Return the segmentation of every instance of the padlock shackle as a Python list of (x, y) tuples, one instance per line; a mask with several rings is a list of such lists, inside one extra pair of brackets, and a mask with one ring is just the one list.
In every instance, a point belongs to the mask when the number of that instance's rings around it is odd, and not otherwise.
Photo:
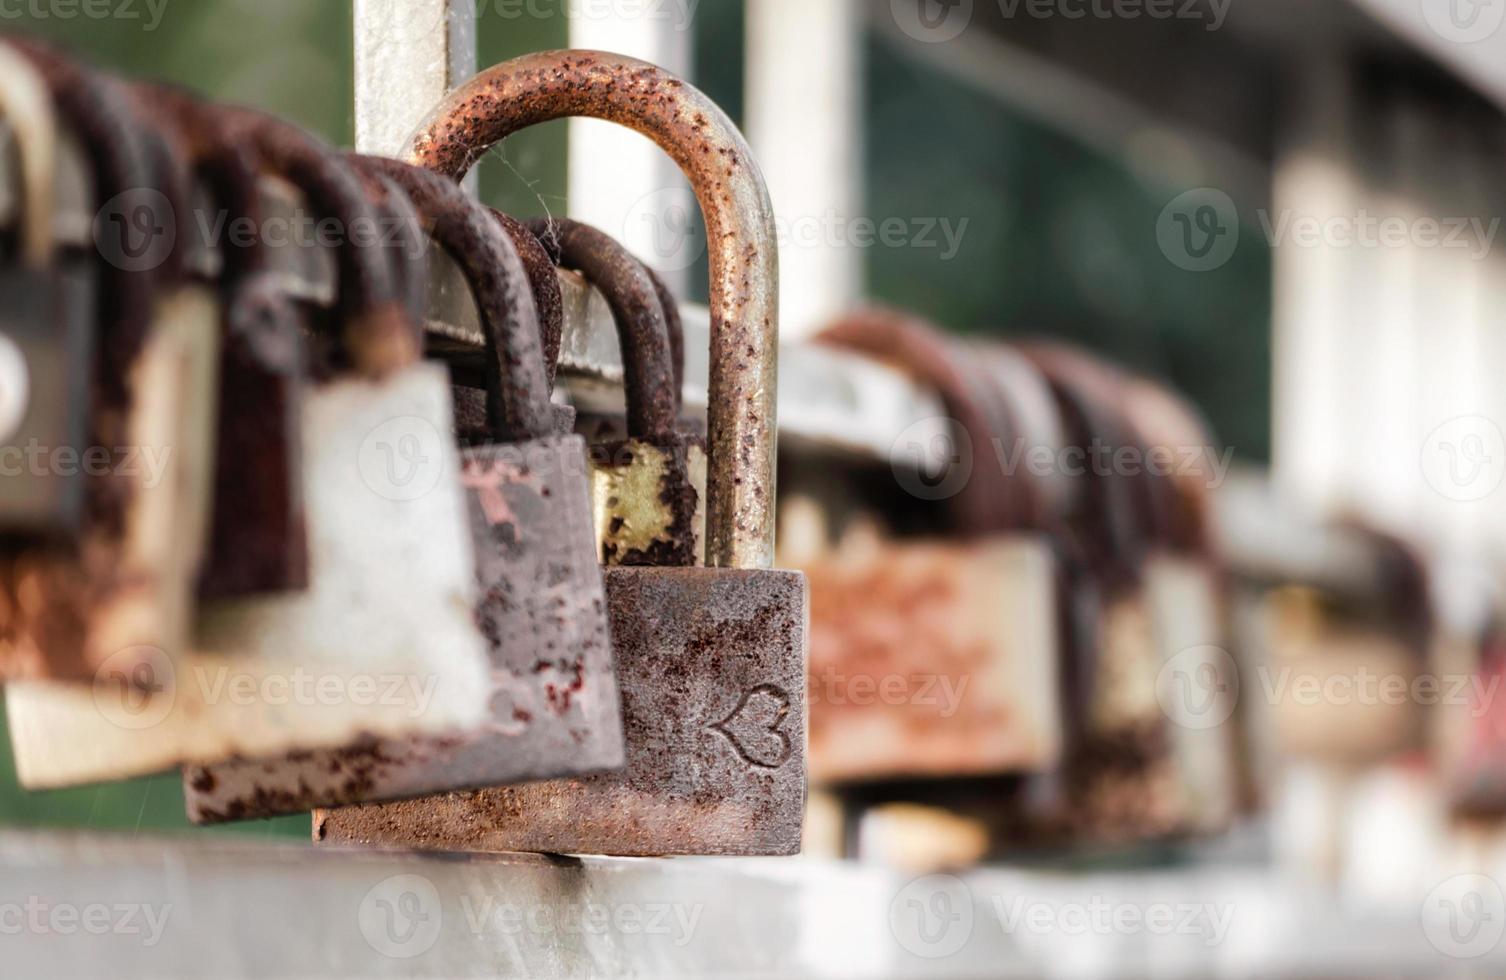
[(437, 174), (389, 159), (365, 156), (352, 158), (360, 168), (392, 178), (411, 200), (430, 236), (450, 253), (466, 275), (480, 309), (487, 350), (487, 423), (497, 437), (511, 443), (541, 439), (553, 435), (554, 425), (537, 313), (528, 276), (510, 236), (492, 214), (454, 183)]
[[(153, 189), (148, 151), (134, 123), (134, 114), (124, 85), (114, 78), (89, 71), (48, 46), (32, 39), (11, 37), (6, 42), (33, 66), (47, 85), (58, 121), (75, 133), (90, 161), (95, 199), (101, 205), (119, 196)], [(104, 277), (107, 285), (101, 318), (101, 352), (97, 375), (104, 404), (119, 407), (129, 403), (128, 369), (144, 346), (152, 322), (157, 269), (129, 270), (124, 263), (107, 262)], [(95, 219), (96, 244), (112, 231), (104, 224), (107, 212), (103, 206)], [(96, 250), (102, 261), (109, 258), (100, 247)]]
[(425, 232), (420, 214), (408, 195), (396, 182), (386, 175), (361, 173), (362, 182), (385, 227), (393, 228), (392, 240), (384, 246), (392, 264), (397, 291), (414, 323), (423, 324), (427, 313), (429, 273)]
[[(1122, 398), (1126, 417), (1141, 441), (1152, 450), (1163, 448), (1172, 456), (1172, 474), (1156, 482), (1161, 483), (1167, 514), (1166, 540), (1169, 545), (1180, 552), (1211, 557), (1214, 551), (1211, 496), (1216, 475), (1206, 464), (1216, 450), (1211, 430), (1202, 414), (1180, 395), (1146, 378), (1130, 376), (1125, 378)], [(1199, 465), (1188, 465), (1189, 453), (1208, 454)]]
[(20, 252), (24, 264), (34, 270), (44, 269), (51, 263), (57, 247), (55, 230), (56, 176), (59, 138), (58, 123), (46, 81), (27, 59), (5, 43), (0, 42), (0, 118), (7, 123), (17, 146), (22, 194), (18, 217)]
[(938, 394), (949, 419), (956, 423), (969, 451), (970, 470), (961, 489), (946, 501), (956, 530), (963, 534), (988, 534), (1005, 530), (1010, 526), (1008, 497), (1013, 489), (992, 451), (992, 424), (978, 397), (976, 380), (968, 378), (959, 349), (938, 328), (916, 315), (890, 308), (870, 307), (851, 311), (823, 329), (814, 340), (820, 344), (859, 353), (891, 365)]
[(1117, 569), (1117, 573), (1132, 580), (1138, 578), (1140, 565), (1150, 548), (1166, 541), (1169, 518), (1165, 478), (1152, 475), (1146, 467), (1147, 448), (1125, 415), (1122, 399), (1123, 375), (1116, 369), (1076, 349), (1056, 343), (1036, 342), (1015, 345), (1018, 350), (1047, 377), (1068, 421), (1069, 437), (1088, 454), (1096, 441), (1115, 455), (1124, 447), (1138, 452), (1140, 464), (1134, 473), (1116, 471), (1111, 459), (1109, 472), (1096, 472), (1090, 462), (1083, 482), (1094, 521), (1095, 546), (1103, 550), (1101, 560)]
[(381, 243), (381, 219), (360, 181), (340, 153), (298, 127), (254, 110), (236, 107), (221, 109), (229, 142), (252, 149), (264, 168), (292, 183), (302, 191), (313, 209), (339, 224), (343, 238), (337, 251), (340, 307), (345, 320), (342, 342), (356, 371), (376, 380), (419, 362), (423, 349), (422, 325), (408, 314), (395, 271)]
[[(249, 221), (253, 227), (261, 228), (263, 215), (257, 169), (242, 149), (231, 144), (221, 116), (215, 108), (199, 101), (190, 93), (172, 86), (138, 82), (133, 87), (135, 95), (151, 112), (170, 120), (195, 175), (204, 180), (214, 195), (218, 207), (224, 208), (229, 220)], [(264, 236), (256, 233), (244, 246), (228, 239), (221, 244), (224, 279), (240, 279), (266, 271), (270, 266), (269, 249)]]
[(708, 402), (707, 563), (719, 567), (766, 568), (772, 565), (774, 545), (778, 307), (778, 258), (772, 206), (760, 170), (745, 140), (722, 110), (699, 90), (654, 65), (618, 54), (581, 50), (534, 53), (487, 69), (446, 96), (411, 139), (405, 157), (411, 162), (459, 180), (494, 144), (529, 126), (565, 117), (586, 116), (619, 123), (652, 138), (686, 173), (702, 208), (710, 253), (711, 346)]
[(560, 266), (577, 271), (602, 293), (614, 316), (623, 361), (628, 437), (661, 447), (675, 443), (678, 417), (672, 348), (660, 293), (643, 265), (619, 242), (594, 227), (565, 218), (536, 218), (525, 223)]
[(547, 380), (552, 392), (555, 384), (563, 340), (563, 296), (554, 260), (541, 242), (521, 221), (494, 208), (487, 207), (488, 211), (507, 233), (522, 260), (532, 290), (541, 333)]
[[(1060, 411), (1048, 381), (1039, 370), (1012, 348), (1000, 343), (983, 343), (975, 348), (996, 390), (1010, 406), (1019, 450), (1027, 454), (1039, 447), (1046, 449), (1053, 460), (1058, 459), (1066, 442)], [(1026, 491), (1031, 499), (1030, 518), (1036, 527), (1057, 527), (1065, 515), (1072, 495), (1071, 482), (1057, 466), (1044, 475), (1027, 466), (1015, 478), (1024, 477), (1028, 485)]]

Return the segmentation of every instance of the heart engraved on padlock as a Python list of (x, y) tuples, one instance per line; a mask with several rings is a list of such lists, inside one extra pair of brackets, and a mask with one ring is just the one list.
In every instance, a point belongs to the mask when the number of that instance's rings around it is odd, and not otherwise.
[[(771, 206), (752, 154), (726, 115), (693, 87), (642, 61), (602, 52), (568, 51), (535, 54), (493, 67), (451, 93), (414, 140), (410, 159), (457, 179), (498, 141), (528, 125), (580, 114), (619, 122), (654, 138), (689, 175), (705, 214), (711, 251), (712, 344), (708, 417), (707, 568), (607, 568), (605, 575), (628, 755), (624, 773), (538, 783), (354, 810), (318, 812), (315, 839), (428, 847), (620, 854), (788, 854), (798, 852), (805, 794), (805, 679), (806, 585), (800, 572), (772, 571), (777, 313), (777, 258)], [(790, 752), (772, 768), (755, 764), (720, 727), (751, 691), (772, 691), (789, 702), (777, 728), (790, 742)]]
[(279, 760), (229, 762), (184, 773), (189, 816), (197, 822), (252, 818), (343, 805), (614, 769), (624, 762), (619, 697), (613, 674), (604, 598), (587, 504), (585, 446), (578, 435), (554, 436), (538, 321), (523, 264), (501, 224), (450, 180), (394, 161), (363, 157), (357, 162), (366, 172), (390, 178), (411, 196), (431, 234), (461, 265), (475, 293), (487, 336), (489, 439), (462, 454), (462, 473), (473, 531), (480, 598), (475, 615), (491, 648), (491, 714), (479, 728), (438, 737), (379, 741), (350, 750), (304, 752)]

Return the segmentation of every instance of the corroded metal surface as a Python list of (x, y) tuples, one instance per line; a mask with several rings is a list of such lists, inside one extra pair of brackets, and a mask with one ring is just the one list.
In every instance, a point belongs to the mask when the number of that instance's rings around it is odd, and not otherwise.
[(492, 215), (462, 192), (458, 186), (431, 172), (383, 158), (358, 157), (359, 166), (390, 176), (407, 192), (419, 210), (427, 230), (460, 264), (483, 312), (490, 356), (487, 361), (490, 422), (496, 439), (515, 440), (552, 431), (547, 397), (548, 387), (538, 318), (525, 268), (512, 240)]
[(530, 289), (508, 235), (487, 211), (444, 178), (391, 161), (357, 160), (366, 172), (388, 175), (410, 196), (428, 230), (468, 273), (483, 313), (491, 371), (486, 424), (493, 437), (463, 455), (460, 472), (474, 547), (478, 597), (475, 619), (487, 643), (490, 678), (489, 714), (480, 726), (445, 736), (369, 741), (346, 750), (296, 753), (286, 759), (239, 761), (192, 769), (184, 775), (190, 817), (199, 822), (245, 819), (326, 806), (406, 798), (425, 793), (616, 769), (623, 761), (621, 717), (588, 499), (584, 441), (575, 435), (555, 436), (544, 378), (541, 343)]
[(643, 265), (610, 236), (585, 224), (564, 219), (536, 219), (528, 223), (558, 264), (579, 272), (603, 294), (612, 312), (624, 361), (627, 439), (595, 440), (591, 451), (593, 504), (603, 563), (614, 565), (691, 566), (700, 558), (700, 531), (696, 519), (700, 496), (691, 476), (693, 445), (679, 429), (677, 368), (660, 286)]
[(880, 551), (852, 559), (839, 554), (804, 565), (811, 589), (810, 692), (812, 779), (828, 783), (902, 778), (977, 776), (1048, 770), (1059, 761), (1062, 739), (1057, 690), (1060, 646), (1056, 617), (1056, 566), (1048, 541), (1035, 536), (1014, 535), (973, 542), (891, 542)]
[(453, 794), (381, 807), (347, 808), (315, 813), (315, 836), (321, 841), (461, 850), (511, 850), (628, 855), (705, 854), (789, 854), (798, 852), (805, 794), (806, 744), (804, 635), (807, 615), (805, 581), (799, 572), (759, 570), (636, 568), (605, 570), (628, 750), (626, 772)]
[(530, 220), (527, 224), (560, 266), (578, 271), (603, 294), (612, 310), (624, 362), (624, 383), (629, 436), (660, 445), (673, 442), (676, 436), (677, 395), (674, 380), (673, 358), (662, 300), (645, 266), (613, 238), (587, 224), (560, 218)]
[(942, 776), (973, 776), (1046, 771), (1058, 763), (1062, 745), (1058, 691), (1061, 648), (1057, 618), (1057, 567), (1050, 541), (1037, 531), (1021, 473), (1009, 480), (993, 449), (1018, 428), (1010, 411), (967, 349), (918, 317), (892, 310), (868, 309), (847, 316), (820, 333), (819, 342), (866, 354), (892, 364), (937, 392), (954, 429), (953, 467), (939, 476), (956, 488), (934, 504), (950, 534), (934, 539), (893, 539), (838, 549), (805, 564), (812, 588), (811, 668), (812, 768), (817, 778), (834, 782)]
[(777, 243), (769, 197), (750, 149), (724, 112), (695, 88), (650, 64), (620, 55), (589, 51), (556, 51), (530, 55), (489, 68), (457, 89), (434, 110), (408, 149), (409, 160), (453, 177), (462, 176), (493, 144), (530, 125), (568, 116), (593, 116), (628, 126), (657, 141), (687, 174), (701, 204), (710, 242), (712, 342), (708, 428), (711, 468), (708, 478), (708, 563), (725, 567), (768, 567), (772, 560), (774, 528), (775, 401), (777, 382)]
[[(612, 770), (623, 763), (622, 728), (599, 570), (579, 557), (593, 546), (583, 472), (583, 444), (577, 436), (558, 436), (530, 443), (526, 457), (504, 445), (468, 451), (461, 456), (470, 522), (477, 540), (478, 624), (489, 648), (491, 693), (488, 719), (477, 728), (432, 737), (372, 740), (349, 750), (295, 753), (284, 759), (233, 762), (185, 771), (185, 796), (190, 818), (201, 823), (248, 819), (342, 804), (406, 798), (443, 790), (493, 786), (518, 781)], [(560, 515), (580, 515), (572, 524)]]
[(488, 209), (508, 234), (521, 259), (531, 287), (540, 328), (547, 376), (551, 389), (555, 383), (563, 336), (564, 320), (562, 290), (554, 262), (542, 243), (524, 223), (496, 209)]
[(358, 372), (378, 380), (417, 361), (423, 349), (421, 324), (408, 313), (401, 284), (381, 244), (382, 236), (369, 233), (381, 227), (380, 215), (356, 175), (335, 150), (293, 125), (248, 109), (223, 109), (226, 140), (254, 152), (264, 168), (298, 185), (321, 216), (335, 220), (343, 233), (338, 258), (343, 355)]
[[(221, 242), (224, 272), (222, 279), (223, 338), (219, 375), (220, 395), (212, 528), (199, 582), (200, 595), (213, 599), (305, 588), (308, 582), (308, 549), (300, 471), (302, 450), (298, 423), (307, 359), (302, 337), (307, 325), (300, 309), (270, 269), (270, 248), (262, 235), (255, 235), (246, 243)], [(225, 138), (218, 113), (184, 93), (161, 87), (137, 87), (136, 95), (162, 124), (171, 127), (215, 205), (224, 210), (227, 222), (241, 221), (261, 228), (263, 212), (255, 159)], [(191, 234), (198, 235), (200, 224), (194, 220)]]

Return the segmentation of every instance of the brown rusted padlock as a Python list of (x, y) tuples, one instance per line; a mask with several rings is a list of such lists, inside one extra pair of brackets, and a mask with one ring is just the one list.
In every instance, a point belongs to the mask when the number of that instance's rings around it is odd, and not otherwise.
[[(270, 267), (270, 251), (264, 236), (258, 233), (243, 242), (235, 234), (203, 245), (219, 255), (224, 327), (220, 366), (219, 441), (214, 482), (214, 512), (207, 554), (200, 571), (199, 594), (207, 599), (302, 589), (308, 582), (307, 542), (300, 473), (299, 415), (307, 361), (303, 337), (308, 321)], [(138, 96), (177, 132), (196, 174), (224, 214), (224, 227), (262, 228), (265, 216), (258, 183), (258, 161), (248, 147), (229, 142), (221, 116), (186, 93), (163, 87), (138, 87)], [(195, 222), (194, 234), (211, 224)]]
[[(0, 512), (0, 534), (40, 538), (76, 535), (83, 515), (85, 480), (81, 474), (26, 462), (62, 447), (81, 452), (86, 441), (90, 414), (92, 348), (95, 330), (96, 261), (68, 253), (55, 239), (56, 184), (61, 134), (46, 80), (26, 58), (0, 40), (0, 113), (20, 167), (13, 254), (0, 263), (0, 294), (6, 297), (0, 316)], [(0, 650), (0, 677), (45, 674), (36, 649)]]
[[(87, 444), (45, 447), (44, 465), (85, 485), (85, 523), (78, 538), (22, 547), (5, 555), (0, 573), (0, 627), (10, 660), (32, 677), (98, 681), (124, 688), (153, 685), (156, 669), (181, 654), (187, 638), (189, 599), (182, 586), (201, 556), (197, 520), (207, 496), (200, 477), (210, 431), (204, 416), (213, 404), (210, 371), (216, 338), (203, 322), (213, 316), (212, 298), (203, 288), (177, 288), (179, 261), (172, 233), (180, 219), (167, 195), (181, 196), (141, 128), (121, 83), (86, 71), (41, 45), (13, 42), (45, 79), (58, 112), (92, 163), (95, 196), (105, 202), (96, 216), (94, 239), (105, 288), (99, 335), (89, 375)], [(142, 228), (122, 229), (112, 218), (141, 221)]]
[(850, 315), (822, 332), (818, 342), (873, 356), (937, 391), (957, 433), (952, 467), (923, 493), (947, 513), (943, 535), (847, 543), (803, 566), (811, 582), (812, 773), (825, 782), (843, 782), (1035, 772), (1056, 766), (1061, 748), (1058, 689), (1057, 570), (1051, 540), (1034, 526), (1023, 499), (1032, 489), (1024, 475), (1007, 475), (994, 450), (1015, 428), (972, 368), (973, 356), (919, 319), (894, 311), (872, 309)]
[(347, 750), (300, 752), (285, 759), (239, 761), (189, 770), (184, 777), (189, 816), (197, 822), (254, 818), (330, 806), (409, 798), (427, 793), (485, 787), (532, 779), (592, 773), (619, 767), (623, 760), (621, 717), (588, 502), (584, 440), (575, 435), (553, 436), (537, 318), (520, 258), (496, 219), (446, 178), (390, 160), (358, 158), (360, 168), (393, 181), (412, 198), (433, 238), (458, 260), (476, 295), (487, 337), (488, 410), (494, 437), (462, 453), (462, 470), (472, 530), (480, 598), (475, 615), (490, 645), (491, 713), (480, 727), (439, 737), (376, 741)]
[(604, 295), (616, 323), (624, 368), (626, 439), (593, 442), (591, 453), (593, 506), (602, 562), (609, 565), (689, 566), (700, 564), (705, 515), (699, 506), (705, 476), (704, 446), (679, 430), (683, 353), (679, 321), (676, 307), (647, 268), (607, 234), (582, 223), (557, 218), (532, 220), (528, 225), (560, 266), (579, 272)]
[[(301, 491), (307, 504), (310, 582), (306, 590), (200, 602), (189, 655), (129, 712), (103, 711), (57, 696), (33, 699), (26, 711), (28, 755), (16, 754), (24, 782), (58, 786), (153, 772), (176, 766), (344, 746), (370, 735), (437, 733), (479, 723), (486, 709), (486, 663), (480, 634), (468, 611), (474, 595), (474, 574), (453, 440), (448, 379), (442, 367), (401, 360), (416, 355), (422, 342), (384, 250), (376, 243), (377, 217), (357, 178), (333, 151), (286, 125), (241, 114), (226, 136), (255, 151), (267, 176), (291, 175), (314, 211), (348, 232), (340, 251), (336, 321), (351, 344), (330, 344), (324, 336), (319, 374), (302, 403), (299, 421)], [(19, 723), (12, 696), (12, 729)]]
[(1120, 376), (1081, 352), (1054, 345), (1030, 344), (1017, 347), (1047, 377), (1067, 428), (1066, 450), (1060, 460), (1075, 487), (1067, 503), (1066, 525), (1079, 566), (1073, 580), (1076, 654), (1068, 686), (1068, 751), (1060, 778), (1060, 792), (1050, 807), (1030, 815), (1017, 843), (1073, 842), (1120, 843), (1177, 835), (1188, 830), (1188, 808), (1171, 739), (1170, 723), (1157, 698), (1157, 682), (1162, 664), (1144, 580), (1144, 563), (1155, 530), (1154, 509), (1164, 504), (1145, 474), (1114, 463), (1125, 452), (1142, 461), (1147, 456), (1119, 406)]
[(316, 814), (316, 839), (429, 847), (639, 855), (688, 854), (788, 854), (798, 851), (805, 790), (805, 580), (798, 572), (770, 570), (773, 546), (777, 299), (777, 249), (769, 200), (751, 152), (726, 115), (691, 86), (642, 61), (599, 52), (569, 51), (533, 55), (495, 66), (453, 92), (416, 137), (411, 159), (457, 179), (496, 142), (531, 124), (570, 115), (591, 115), (625, 124), (655, 139), (689, 173), (705, 215), (712, 247), (707, 568), (614, 567), (605, 570), (611, 628), (623, 705), (628, 768), (621, 774), (545, 782), (391, 805), (380, 812), (337, 810)]

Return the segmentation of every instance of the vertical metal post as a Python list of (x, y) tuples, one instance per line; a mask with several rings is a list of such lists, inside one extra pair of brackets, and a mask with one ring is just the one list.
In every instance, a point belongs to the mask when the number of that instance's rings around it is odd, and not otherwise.
[[(427, 114), (451, 89), (476, 73), (476, 6), (474, 0), (354, 0), (355, 134), (359, 152), (388, 156), (397, 155)], [(474, 193), (474, 177), (469, 186)]]
[[(568, 211), (571, 217), (597, 227), (623, 242), (630, 251), (657, 270), (677, 296), (684, 298), (690, 267), (705, 254), (704, 237), (692, 233), (696, 204), (686, 179), (665, 153), (645, 137), (617, 125), (593, 119), (574, 118), (569, 121)], [(680, 77), (690, 76), (693, 4), (603, 4), (596, 0), (568, 0), (570, 47), (622, 53), (655, 64)]]
[(805, 338), (854, 304), (862, 294), (862, 254), (846, 232), (862, 207), (860, 104), (862, 99), (861, 12), (856, 0), (758, 0), (747, 7), (746, 130), (765, 175), (781, 230), (781, 333), (785, 340)]

